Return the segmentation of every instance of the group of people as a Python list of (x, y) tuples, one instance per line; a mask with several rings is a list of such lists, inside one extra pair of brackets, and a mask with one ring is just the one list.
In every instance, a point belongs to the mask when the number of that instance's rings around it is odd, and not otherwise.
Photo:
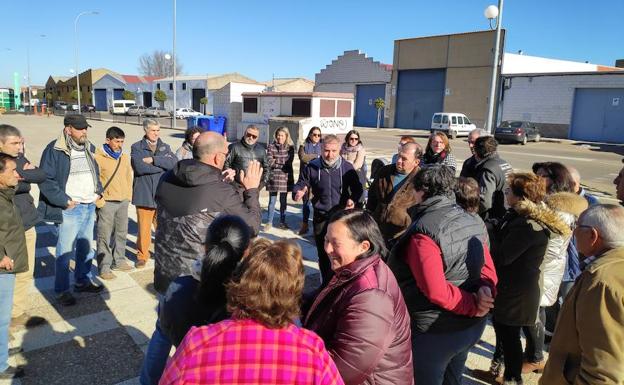
[[(91, 276), (92, 259), (96, 257), (100, 279), (115, 279), (113, 271), (134, 269), (125, 257), (129, 202), (137, 208), (138, 235), (135, 267), (142, 268), (150, 258), (151, 231), (154, 227), (154, 284), (158, 297), (158, 316), (140, 374), (141, 384), (228, 383), (354, 384), (460, 384), (469, 350), (478, 342), (490, 317), (496, 333), (496, 347), (489, 372), (501, 384), (522, 384), (522, 373), (544, 371), (540, 384), (617, 383), (624, 381), (624, 301), (624, 234), (624, 207), (600, 204), (582, 188), (577, 170), (555, 162), (534, 163), (532, 172), (517, 172), (498, 155), (496, 139), (481, 130), (472, 131), (467, 140), (472, 154), (456, 177), (457, 163), (444, 133), (432, 133), (425, 150), (411, 137), (402, 137), (392, 162), (367, 172), (365, 151), (359, 132), (350, 130), (344, 141), (313, 126), (297, 152), (301, 163), (296, 183), (293, 173), (294, 147), (288, 128), (279, 127), (267, 147), (258, 143), (259, 129), (249, 125), (240, 141), (229, 145), (222, 135), (190, 128), (176, 154), (160, 138), (157, 120), (144, 120), (145, 137), (131, 146), (130, 157), (122, 151), (125, 135), (118, 127), (108, 128), (104, 145), (96, 149), (87, 139), (88, 122), (80, 115), (67, 115), (62, 134), (45, 148), (39, 169), (25, 159), (23, 137), (15, 127), (0, 124), (0, 242), (4, 254), (0, 260), (0, 378), (22, 377), (23, 368), (8, 366), (8, 325), (37, 321), (23, 310), (26, 297), (18, 283), (33, 278), (35, 224), (42, 220), (58, 224), (55, 288), (60, 305), (69, 306), (76, 302), (69, 285), (69, 259), (75, 255), (74, 292), (102, 292)], [(300, 234), (306, 234), (311, 213), (322, 284), (315, 296), (303, 298), (304, 273), (301, 250), (295, 243), (257, 238), (263, 220), (258, 195), (265, 186), (270, 195), (266, 227), (272, 226), (278, 195), (280, 202), (280, 228), (288, 228), (285, 217), (288, 194), (304, 204)], [(624, 200), (624, 167), (615, 181), (618, 199)], [(39, 183), (40, 197), (36, 208), (29, 192), (31, 183)], [(97, 252), (90, 246), (97, 216)], [(543, 358), (547, 339), (550, 343), (548, 362)], [(521, 333), (527, 341), (523, 351)]]

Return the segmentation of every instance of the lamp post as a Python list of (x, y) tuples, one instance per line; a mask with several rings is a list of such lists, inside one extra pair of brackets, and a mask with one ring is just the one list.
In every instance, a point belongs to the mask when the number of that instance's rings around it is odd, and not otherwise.
[(79, 79), (80, 72), (79, 67), (79, 56), (78, 51), (79, 53), (78, 42), (78, 21), (81, 16), (90, 14), (93, 15), (97, 15), (100, 13), (96, 11), (85, 11), (80, 13), (76, 16), (74, 24), (75, 34), (75, 64), (76, 78), (77, 94), (78, 110), (80, 114), (81, 108), (81, 102), (80, 98), (81, 94)]
[(490, 28), (493, 29), (492, 24), (493, 19), (496, 19), (496, 23), (495, 27), (496, 31), (496, 35), (494, 53), (494, 58), (488, 105), (488, 110), (486, 124), (486, 130), (493, 134), (495, 129), (494, 107), (496, 103), (496, 89), (498, 74), (498, 67), (500, 52), (500, 46), (501, 30), (503, 10), (503, 4), (504, 0), (498, 0), (498, 7), (491, 5), (486, 8), (484, 12), (485, 17), (490, 20)]
[(176, 77), (176, 18), (177, 4), (176, 0), (173, 0), (173, 48), (172, 53), (173, 75), (173, 119), (172, 128), (176, 129), (177, 123), (176, 111), (177, 107), (176, 98), (177, 94)]

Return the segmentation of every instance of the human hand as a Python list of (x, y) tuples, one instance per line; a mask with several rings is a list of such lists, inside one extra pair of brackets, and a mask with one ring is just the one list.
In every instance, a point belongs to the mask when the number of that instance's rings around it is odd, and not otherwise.
[(154, 159), (152, 158), (154, 157), (146, 157), (142, 159), (143, 161), (144, 162), (148, 164), (153, 164)]
[(348, 199), (345, 206), (345, 209), (351, 209), (355, 208), (355, 204), (353, 200), (349, 199)]
[(0, 269), (2, 269), (8, 271), (9, 271), (13, 270), (14, 266), (14, 260), (5, 255), (0, 261)]
[(481, 286), (478, 290), (476, 294), (477, 307), (477, 311), (476, 316), (478, 317), (482, 317), (488, 314), (491, 309), (494, 308), (494, 299), (491, 292), (490, 288), (486, 286)]
[(257, 188), (259, 187), (262, 174), (262, 168), (260, 162), (253, 160), (249, 162), (246, 170), (240, 170), (240, 179), (241, 183), (246, 190)]
[(30, 163), (26, 163), (23, 168), (25, 170), (32, 170), (36, 168), (35, 166)]
[(294, 201), (298, 201), (302, 200), (303, 197), (307, 191), (307, 186), (304, 187), (304, 188), (298, 191), (297, 192), (294, 197)]
[(222, 171), (223, 181), (229, 183), (233, 181), (234, 181), (235, 175), (236, 174), (235, 170), (229, 168)]
[(68, 203), (68, 207), (67, 205), (66, 210), (70, 210), (74, 208), (78, 203), (77, 201), (69, 200)]

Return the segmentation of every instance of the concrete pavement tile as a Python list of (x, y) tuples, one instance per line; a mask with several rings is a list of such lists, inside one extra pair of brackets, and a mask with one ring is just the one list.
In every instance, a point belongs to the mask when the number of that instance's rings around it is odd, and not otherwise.
[(152, 317), (147, 317), (144, 319), (137, 320), (130, 325), (126, 325), (122, 323), (127, 332), (136, 344), (140, 346), (143, 345), (147, 345), (155, 329), (156, 313), (154, 312)]
[(65, 319), (67, 320), (85, 315), (97, 313), (109, 309), (101, 295), (106, 295), (106, 293), (102, 294), (76, 294), (77, 305), (65, 307), (58, 304), (56, 300), (56, 296), (54, 292), (47, 291), (42, 293), (42, 295), (31, 295), (28, 313), (32, 316), (40, 316), (52, 323)]
[(118, 271), (112, 271), (116, 278), (112, 280), (105, 280), (98, 278), (99, 283), (103, 284), (106, 288), (111, 294), (116, 291), (122, 290), (133, 287), (136, 287), (137, 282), (129, 275), (136, 270), (132, 270), (128, 272)]
[(68, 341), (57, 345), (25, 353), (27, 362), (26, 371), (27, 375), (22, 379), (22, 385), (64, 385), (68, 384), (77, 385), (96, 385), (113, 384), (136, 377), (140, 370), (143, 358), (143, 353), (122, 327), (100, 333), (90, 335), (81, 339)]
[(140, 377), (137, 376), (137, 377), (126, 380), (116, 384), (114, 385), (140, 385)]
[(145, 268), (137, 270), (128, 274), (136, 281), (139, 286), (143, 288), (151, 294), (155, 296), (156, 292), (153, 285), (154, 273), (153, 268), (146, 267), (151, 263), (153, 264), (153, 260), (150, 260)]
[(108, 311), (104, 311), (97, 313), (71, 319), (66, 321), (64, 320), (30, 329), (23, 329), (13, 333), (14, 340), (11, 346), (21, 346), (25, 352), (45, 348), (77, 338), (79, 339), (89, 335), (114, 329), (119, 327), (120, 325), (114, 315)]

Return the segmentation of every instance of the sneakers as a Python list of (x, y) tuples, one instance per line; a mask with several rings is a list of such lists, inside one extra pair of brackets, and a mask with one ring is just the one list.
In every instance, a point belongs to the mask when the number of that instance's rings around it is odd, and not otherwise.
[(503, 373), (503, 362), (501, 361), (496, 360), (492, 360), (489, 372), (494, 378), (501, 376)]
[(305, 235), (307, 234), (309, 229), (308, 227), (308, 223), (306, 222), (304, 223), (302, 223), (302, 225), (298, 233), (300, 235)]
[(264, 224), (263, 228), (264, 229), (262, 230), (266, 232), (271, 230), (273, 226), (271, 225), (273, 224), (266, 223), (268, 224)]
[(24, 312), (21, 316), (15, 317), (11, 319), (11, 328), (19, 328), (23, 327), (28, 328), (32, 328), (46, 323), (46, 319), (42, 317), (36, 316), (31, 316), (25, 313)]
[(57, 296), (57, 302), (63, 306), (72, 306), (76, 304), (76, 300), (74, 296), (69, 292), (65, 292)]
[(82, 284), (75, 284), (74, 287), (74, 292), (93, 293), (100, 293), (104, 288), (103, 286), (97, 285), (95, 284), (90, 281), (86, 282), (88, 283)]
[(111, 280), (116, 278), (116, 277), (112, 272), (108, 271), (106, 272), (100, 273), (99, 276), (102, 279), (107, 280)]
[(542, 373), (544, 369), (545, 365), (545, 360), (540, 360), (542, 361), (534, 362), (524, 362), (522, 366), (522, 373), (532, 373), (530, 372), (538, 373)]
[(288, 225), (284, 222), (280, 222), (279, 226), (278, 224), (278, 228), (279, 228), (283, 230), (289, 230), (289, 229)]
[(124, 262), (111, 266), (111, 270), (118, 271), (129, 271), (134, 269), (130, 264), (126, 262)]
[(23, 367), (19, 366), (17, 367), (9, 366), (7, 369), (2, 372), (0, 372), (0, 379), (11, 379), (20, 378), (24, 376), (24, 371)]

